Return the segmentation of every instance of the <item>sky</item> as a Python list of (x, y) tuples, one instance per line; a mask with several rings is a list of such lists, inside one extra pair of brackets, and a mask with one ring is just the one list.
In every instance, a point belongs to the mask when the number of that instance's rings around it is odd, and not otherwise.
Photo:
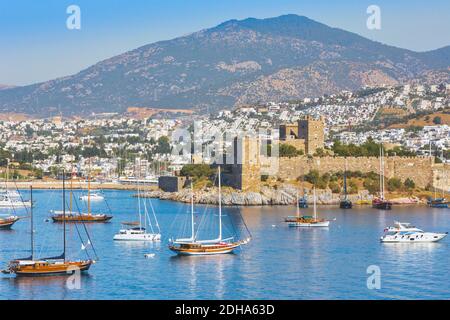
[[(417, 51), (427, 51), (450, 45), (450, 0), (426, 0), (343, 0), (339, 1), (325, 0), (304, 1), (300, 0), (69, 0), (0, 0), (0, 84), (13, 85), (25, 85), (74, 74), (100, 61), (150, 43), (173, 38), (214, 26), (230, 19), (261, 18), (272, 17), (291, 13), (305, 16), (328, 25), (357, 33), (370, 39), (396, 46)], [(69, 16), (66, 11), (69, 5), (78, 5), (81, 11), (81, 30), (69, 30), (65, 24)], [(369, 30), (366, 25), (369, 15), (366, 11), (369, 5), (378, 5), (381, 13), (381, 30)]]

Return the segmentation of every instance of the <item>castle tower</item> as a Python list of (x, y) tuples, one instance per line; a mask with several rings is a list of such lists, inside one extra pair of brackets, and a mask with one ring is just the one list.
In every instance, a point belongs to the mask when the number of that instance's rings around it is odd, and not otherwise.
[(315, 153), (318, 148), (324, 148), (324, 121), (323, 117), (318, 118), (320, 119), (315, 119), (311, 116), (308, 115), (299, 120), (298, 121), (298, 139), (305, 139), (305, 145), (306, 153), (311, 155)]

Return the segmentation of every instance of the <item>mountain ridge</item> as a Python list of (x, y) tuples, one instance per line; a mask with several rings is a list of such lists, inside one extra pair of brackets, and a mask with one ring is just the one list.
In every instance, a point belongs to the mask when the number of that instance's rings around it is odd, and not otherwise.
[(338, 28), (333, 28), (309, 18), (290, 14), (266, 19), (249, 18), (241, 20), (228, 20), (214, 27), (169, 40), (158, 41), (101, 61), (72, 75), (23, 87), (0, 90), (0, 111), (49, 115), (60, 112), (69, 115), (97, 112), (123, 111), (130, 106), (201, 109), (231, 107), (235, 105), (268, 100), (278, 101), (332, 93), (343, 89), (355, 90), (363, 86), (392, 85), (422, 79), (432, 79), (435, 71), (443, 80), (450, 65), (450, 46), (424, 52), (417, 52), (380, 43)]

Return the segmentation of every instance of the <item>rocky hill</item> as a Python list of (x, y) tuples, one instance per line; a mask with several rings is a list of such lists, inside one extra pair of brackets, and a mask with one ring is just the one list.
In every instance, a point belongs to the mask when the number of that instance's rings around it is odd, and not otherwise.
[(80, 115), (95, 112), (123, 112), (128, 106), (193, 109), (230, 107), (236, 104), (252, 103), (269, 100), (278, 101), (332, 93), (342, 89), (355, 90), (365, 85), (373, 86), (411, 81), (415, 79), (430, 80), (437, 79), (444, 80), (449, 79), (450, 47), (421, 53), (382, 44), (343, 30), (330, 27), (302, 16), (286, 15), (275, 18), (261, 19), (230, 20), (215, 27), (171, 40), (150, 44), (100, 62), (74, 75), (28, 86), (0, 90), (0, 112), (17, 112), (44, 115), (50, 115), (61, 112), (67, 115)]

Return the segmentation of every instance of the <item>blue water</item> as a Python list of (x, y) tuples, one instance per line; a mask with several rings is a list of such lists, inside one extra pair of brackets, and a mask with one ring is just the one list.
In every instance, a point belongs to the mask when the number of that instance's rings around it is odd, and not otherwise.
[[(8, 275), (0, 275), (0, 299), (418, 299), (450, 299), (449, 237), (435, 244), (380, 244), (379, 238), (385, 227), (392, 224), (394, 220), (409, 221), (426, 230), (435, 231), (450, 231), (450, 210), (421, 207), (395, 207), (390, 213), (369, 208), (357, 208), (345, 211), (334, 207), (318, 208), (323, 217), (336, 218), (328, 229), (297, 229), (284, 226), (283, 217), (295, 213), (295, 207), (259, 207), (225, 208), (225, 221), (233, 219), (240, 233), (244, 228), (237, 212), (242, 214), (253, 236), (253, 241), (235, 254), (214, 256), (178, 257), (167, 249), (167, 239), (189, 231), (189, 206), (168, 201), (151, 200), (162, 228), (163, 240), (160, 244), (119, 242), (111, 240), (123, 221), (136, 220), (136, 201), (128, 191), (104, 191), (114, 216), (110, 223), (88, 225), (90, 234), (100, 259), (81, 280), (79, 289), (68, 289), (65, 276), (33, 278), (18, 278)], [(34, 191), (35, 206), (36, 251), (43, 256), (56, 255), (61, 252), (62, 226), (48, 221), (50, 209), (60, 209), (61, 195), (59, 191)], [(12, 258), (27, 257), (29, 244), (29, 219), (23, 219), (14, 225), (12, 231), (0, 231), (0, 263), (2, 267)], [(82, 258), (86, 250), (81, 250), (76, 230), (73, 225), (67, 229), (70, 257)], [(381, 289), (368, 290), (366, 269), (371, 265), (379, 266), (381, 273)], [(213, 222), (205, 222), (205, 228), (211, 234), (215, 231)], [(207, 208), (206, 214), (214, 221), (216, 208)], [(94, 210), (107, 211), (104, 203), (94, 204)], [(144, 258), (145, 253), (155, 253), (154, 258)], [(197, 206), (198, 215), (206, 209), (201, 206)], [(16, 213), (21, 215), (26, 213), (22, 210)], [(233, 230), (228, 226), (226, 232)], [(7, 213), (3, 208), (0, 213)]]

